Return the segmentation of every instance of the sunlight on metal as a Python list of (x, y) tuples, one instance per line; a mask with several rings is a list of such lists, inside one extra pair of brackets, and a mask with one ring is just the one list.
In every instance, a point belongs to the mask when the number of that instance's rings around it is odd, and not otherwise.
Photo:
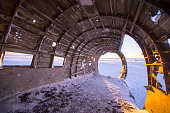
[(147, 97), (146, 97), (144, 109), (145, 109), (150, 113), (169, 113), (170, 109), (170, 103), (169, 99), (170, 101), (170, 96), (169, 94), (165, 95), (162, 91), (155, 88), (151, 86), (150, 85), (147, 89)]

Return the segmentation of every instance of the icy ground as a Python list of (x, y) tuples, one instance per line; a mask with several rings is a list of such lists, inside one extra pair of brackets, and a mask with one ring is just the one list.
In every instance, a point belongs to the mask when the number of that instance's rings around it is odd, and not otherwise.
[(0, 113), (33, 113), (31, 112), (38, 113), (91, 113), (106, 113), (104, 112), (110, 113), (137, 112), (135, 113), (144, 112), (146, 111), (139, 111), (136, 107), (136, 105), (132, 95), (131, 94), (124, 80), (105, 76), (99, 75), (89, 74), (87, 75), (81, 76), (71, 79), (66, 79), (65, 81), (58, 83), (51, 84), (32, 89), (27, 91), (16, 94), (0, 99)]
[[(127, 58), (128, 71), (127, 76), (125, 80), (131, 92), (135, 99), (137, 105), (139, 109), (142, 109), (144, 105), (147, 93), (145, 88), (143, 87), (146, 86), (147, 86), (147, 73), (146, 64), (144, 59), (136, 58)], [(101, 59), (99, 62), (99, 70), (100, 74), (113, 77), (116, 78), (119, 76), (121, 71), (122, 65), (120, 58), (112, 58), (110, 59)]]

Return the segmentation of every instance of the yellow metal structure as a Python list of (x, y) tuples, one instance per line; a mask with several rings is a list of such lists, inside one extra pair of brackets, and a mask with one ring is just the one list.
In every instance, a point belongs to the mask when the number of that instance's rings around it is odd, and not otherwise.
[(153, 89), (151, 90), (147, 90), (147, 96), (145, 102), (145, 106), (144, 108), (150, 113), (170, 113), (170, 94), (167, 95), (162, 91), (151, 86), (149, 86)]
[(0, 62), (0, 68), (2, 65), (4, 54), (4, 52), (1, 53)]

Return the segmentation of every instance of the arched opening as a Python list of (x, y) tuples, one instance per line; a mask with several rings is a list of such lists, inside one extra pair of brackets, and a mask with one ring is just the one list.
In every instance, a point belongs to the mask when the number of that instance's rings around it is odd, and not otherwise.
[[(166, 112), (170, 111), (168, 102), (170, 95), (170, 61), (169, 57), (170, 53), (169, 47), (170, 15), (169, 8), (170, 2), (167, 0), (140, 0), (136, 1), (132, 0), (123, 0), (119, 1), (113, 0), (64, 0), (66, 1), (58, 0), (52, 0), (49, 2), (45, 1), (21, 0), (1, 0), (0, 23), (0, 69), (5, 73), (0, 72), (1, 78), (1, 84), (3, 83), (7, 89), (2, 87), (0, 96), (5, 96), (5, 90), (8, 95), (10, 91), (18, 92), (14, 88), (25, 90), (28, 88), (33, 88), (37, 86), (43, 85), (58, 81), (61, 76), (61, 80), (88, 73), (98, 72), (97, 63), (99, 57), (107, 52), (119, 52), (122, 45), (124, 34), (129, 34), (138, 44), (141, 48), (143, 52), (145, 60), (144, 60), (137, 56), (134, 55), (139, 52), (134, 50), (138, 48), (131, 43), (127, 43), (128, 46), (124, 48), (129, 51), (130, 55), (126, 56), (126, 52), (122, 50), (128, 61), (129, 72), (126, 80), (132, 90), (136, 92), (137, 96), (144, 102), (145, 99), (141, 98), (139, 94), (144, 95), (139, 91), (140, 87), (145, 90), (143, 86), (146, 86), (147, 94), (146, 104), (148, 99), (148, 106), (144, 107), (150, 112)], [(13, 59), (4, 54), (8, 51), (28, 54), (32, 55), (29, 60), (29, 64), (23, 67), (24, 63), (18, 66), (12, 66), (7, 70), (8, 66), (5, 70), (5, 62), (11, 60), (19, 61), (17, 56)], [(21, 72), (27, 72), (20, 77), (26, 77), (18, 81), (25, 83), (23, 85), (17, 84), (18, 82), (10, 78), (14, 77), (17, 79)], [(112, 69), (107, 68), (107, 71), (118, 71), (117, 77), (120, 73), (119, 70), (111, 68)], [(62, 61), (59, 67), (57, 63), (59, 59), (57, 56), (62, 57)], [(35, 84), (31, 84), (31, 80), (35, 80)], [(17, 74), (12, 72), (18, 70)], [(30, 80), (27, 84), (28, 76)], [(148, 67), (144, 70), (143, 66)], [(50, 69), (56, 66), (56, 69)], [(122, 69), (127, 66), (123, 65)], [(145, 80), (146, 84), (142, 84)], [(136, 97), (137, 104), (139, 102)], [(147, 72), (147, 78), (146, 75), (146, 70)], [(143, 57), (140, 52), (141, 57)]]
[(122, 65), (120, 57), (115, 53), (108, 53), (110, 52), (106, 53), (100, 57), (99, 62), (98, 60), (98, 65), (99, 73), (103, 75), (114, 77), (117, 77), (115, 78), (119, 77), (120, 73), (121, 73)]
[(125, 56), (127, 61), (128, 71), (127, 75), (126, 80), (125, 80), (130, 89), (132, 94), (134, 97), (137, 104), (140, 109), (142, 109), (145, 103), (145, 99), (146, 99), (147, 92), (144, 86), (146, 86), (148, 85), (147, 80), (147, 70), (145, 60), (141, 50), (139, 46), (133, 38), (128, 35), (125, 35), (123, 44), (121, 50)]

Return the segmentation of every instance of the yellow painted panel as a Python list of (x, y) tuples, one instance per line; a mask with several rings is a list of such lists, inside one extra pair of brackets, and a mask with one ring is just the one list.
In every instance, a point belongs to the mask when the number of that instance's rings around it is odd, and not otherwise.
[(148, 90), (147, 91), (147, 96), (145, 102), (145, 109), (150, 113), (170, 113), (170, 94), (166, 95), (161, 91), (153, 87), (152, 86), (153, 90), (154, 91)]

